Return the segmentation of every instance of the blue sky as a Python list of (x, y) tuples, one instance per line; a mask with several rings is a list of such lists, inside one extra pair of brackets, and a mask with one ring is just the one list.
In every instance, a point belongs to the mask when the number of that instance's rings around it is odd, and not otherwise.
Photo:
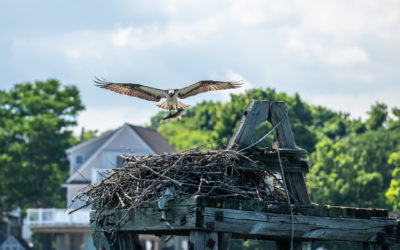
[[(365, 117), (365, 113), (375, 101), (385, 102), (390, 106), (400, 106), (400, 1), (341, 0), (335, 1), (265, 1), (214, 1), (208, 0), (196, 1), (158, 0), (136, 1), (39, 1), (16, 0), (0, 2), (0, 88), (9, 89), (14, 83), (55, 78), (66, 84), (74, 84), (80, 89), (86, 109), (79, 117), (79, 125), (91, 129), (103, 130), (119, 126), (125, 122), (144, 125), (158, 110), (154, 103), (121, 95), (95, 87), (92, 81), (95, 75), (112, 81), (141, 83), (160, 88), (174, 87), (179, 88), (203, 79), (230, 80), (244, 79), (246, 87), (269, 87), (292, 94), (297, 91), (307, 102), (351, 113), (353, 117)], [(200, 95), (184, 101), (193, 105), (204, 99), (226, 101), (229, 97), (228, 92), (214, 92)]]

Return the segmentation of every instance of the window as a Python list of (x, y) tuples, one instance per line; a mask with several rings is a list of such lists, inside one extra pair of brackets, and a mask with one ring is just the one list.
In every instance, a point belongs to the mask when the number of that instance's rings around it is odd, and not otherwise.
[(78, 155), (77, 157), (76, 155), (76, 163), (78, 166), (82, 165), (83, 161), (83, 156), (82, 155)]

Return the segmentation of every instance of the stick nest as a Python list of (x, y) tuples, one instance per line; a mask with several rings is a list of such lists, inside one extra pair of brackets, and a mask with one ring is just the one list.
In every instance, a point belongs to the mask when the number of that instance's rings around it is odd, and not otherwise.
[(97, 203), (96, 204), (98, 210), (124, 208), (129, 210), (144, 204), (183, 195), (194, 197), (205, 197), (226, 198), (246, 200), (257, 200), (269, 202), (281, 202), (287, 200), (279, 174), (269, 171), (254, 171), (242, 170), (238, 168), (241, 158), (250, 159), (240, 152), (229, 150), (221, 150), (201, 152), (191, 150), (172, 154), (144, 156), (139, 158), (132, 156), (123, 156), (125, 163), (124, 167), (113, 169), (102, 174), (104, 178), (100, 183), (90, 186), (76, 196), (73, 201), (79, 199), (85, 201), (85, 205), (75, 210)]

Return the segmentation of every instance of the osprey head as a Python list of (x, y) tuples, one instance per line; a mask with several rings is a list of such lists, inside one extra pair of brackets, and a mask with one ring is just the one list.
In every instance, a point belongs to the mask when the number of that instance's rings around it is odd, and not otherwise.
[(168, 95), (171, 97), (175, 94), (175, 90), (173, 89), (169, 89), (168, 91)]

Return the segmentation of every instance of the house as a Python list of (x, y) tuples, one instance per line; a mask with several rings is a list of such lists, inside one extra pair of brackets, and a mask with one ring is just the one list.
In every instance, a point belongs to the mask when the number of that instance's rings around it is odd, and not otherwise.
[(21, 238), (16, 236), (15, 236), (12, 235), (8, 236), (4, 242), (0, 244), (0, 250), (27, 250), (31, 249), (27, 243)]
[[(28, 209), (27, 218), (27, 224), (33, 232), (41, 234), (47, 241), (51, 243), (51, 239), (55, 239), (56, 243), (56, 248), (66, 250), (71, 249), (94, 249), (89, 228), (89, 208), (79, 210), (68, 216), (68, 212), (83, 205), (84, 201), (79, 201), (72, 202), (72, 198), (79, 192), (84, 189), (90, 184), (94, 184), (100, 181), (103, 177), (102, 173), (113, 168), (122, 166), (120, 155), (134, 154), (143, 155), (170, 153), (175, 151), (172, 147), (155, 129), (140, 127), (125, 123), (124, 125), (114, 130), (101, 135), (93, 139), (79, 144), (70, 148), (66, 151), (70, 164), (70, 175), (63, 185), (67, 190), (67, 209), (43, 208)], [(142, 240), (148, 240), (144, 243), (148, 249), (154, 248), (160, 241), (152, 236), (142, 236)], [(149, 248), (147, 246), (154, 246)]]
[[(4, 213), (0, 215), (0, 243), (5, 242), (5, 240), (11, 236), (11, 235), (15, 237), (20, 237), (21, 236), (22, 222), (21, 213), (21, 209), (17, 208), (9, 212), (4, 212)], [(0, 202), (2, 202), (1, 199), (0, 197)]]

